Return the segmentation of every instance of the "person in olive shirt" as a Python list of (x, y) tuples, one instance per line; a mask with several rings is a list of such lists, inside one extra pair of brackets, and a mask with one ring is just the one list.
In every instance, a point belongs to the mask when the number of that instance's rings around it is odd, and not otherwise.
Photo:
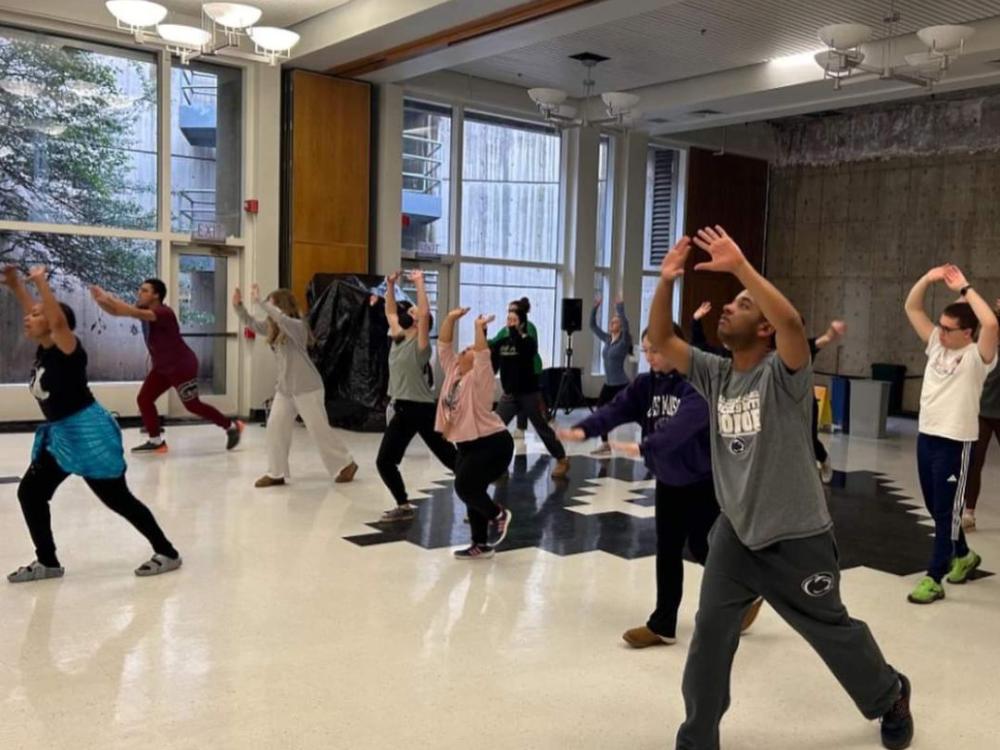
[(537, 340), (528, 335), (526, 313), (518, 306), (507, 315), (507, 336), (490, 346), (494, 370), (499, 371), (503, 393), (496, 411), (506, 426), (516, 414), (522, 414), (530, 421), (549, 452), (558, 461), (550, 476), (555, 479), (564, 479), (569, 472), (569, 462), (564, 448), (546, 418), (545, 408), (539, 387), (539, 380), (534, 367), (538, 346)]
[(62, 577), (65, 571), (58, 558), (52, 532), (49, 503), (58, 487), (71, 475), (79, 475), (107, 507), (127, 520), (149, 541), (154, 551), (152, 558), (138, 567), (134, 574), (144, 577), (176, 570), (182, 563), (180, 555), (163, 533), (149, 509), (130, 492), (125, 479), (126, 468), (121, 433), (116, 421), (94, 398), (87, 381), (87, 354), (75, 333), (75, 314), (70, 307), (57, 301), (48, 284), (44, 266), (32, 269), (30, 279), (38, 290), (42, 302), (36, 303), (13, 267), (4, 268), (4, 283), (16, 296), (25, 314), (25, 333), (38, 347), (29, 386), (46, 420), (36, 431), (30, 466), (18, 486), (18, 499), (36, 551), (36, 560), (8, 575), (8, 582), (19, 583)]
[[(984, 384), (980, 402), (979, 425), (979, 435), (974, 447), (968, 475), (965, 496), (965, 507), (962, 518), (962, 525), (966, 532), (974, 531), (976, 526), (975, 511), (980, 494), (982, 474), (991, 439), (994, 435), (1000, 443), (1000, 367), (996, 367), (989, 375)], [(995, 300), (994, 313), (1000, 319), (1000, 298)]]

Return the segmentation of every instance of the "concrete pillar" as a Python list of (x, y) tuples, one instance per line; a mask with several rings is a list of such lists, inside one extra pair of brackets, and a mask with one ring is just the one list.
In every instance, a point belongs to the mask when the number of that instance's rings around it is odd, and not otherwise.
[(224, 226), (227, 235), (239, 236), (241, 227), (243, 180), (242, 168), (243, 142), (243, 76), (241, 70), (220, 68), (218, 69), (217, 90), (215, 205), (216, 222)]
[(641, 329), (642, 278), (645, 254), (646, 170), (649, 140), (647, 134), (640, 132), (628, 132), (616, 140), (614, 187), (614, 210), (612, 230), (612, 296), (621, 290), (624, 297), (626, 314), (632, 325), (637, 354)]
[(382, 84), (377, 87), (375, 182), (376, 186), (375, 231), (372, 273), (385, 274), (399, 268), (401, 263), (402, 168), (403, 88), (394, 84)]

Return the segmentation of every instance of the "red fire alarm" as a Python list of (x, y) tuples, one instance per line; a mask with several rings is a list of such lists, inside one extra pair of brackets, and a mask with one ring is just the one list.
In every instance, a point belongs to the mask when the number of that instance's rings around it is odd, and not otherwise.
[(256, 332), (250, 327), (245, 327), (243, 333), (245, 339), (251, 340), (255, 340), (256, 336)]
[(244, 203), (244, 209), (247, 213), (252, 214), (257, 214), (259, 209), (259, 203), (257, 199), (247, 199)]

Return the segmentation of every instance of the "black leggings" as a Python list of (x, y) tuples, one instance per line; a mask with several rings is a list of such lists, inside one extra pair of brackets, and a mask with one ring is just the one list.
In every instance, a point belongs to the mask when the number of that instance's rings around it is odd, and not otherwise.
[(385, 430), (376, 461), (376, 466), (382, 480), (389, 489), (398, 505), (402, 505), (408, 502), (408, 498), (406, 488), (398, 468), (411, 441), (418, 433), (430, 450), (444, 466), (453, 471), (455, 470), (456, 448), (439, 433), (434, 430), (437, 404), (399, 400), (394, 403), (394, 415)]
[[(59, 562), (56, 556), (56, 548), (52, 533), (49, 503), (59, 485), (69, 476), (57, 463), (53, 456), (44, 449), (36, 461), (30, 465), (18, 488), (18, 497), (25, 520), (35, 547), (37, 562), (50, 567), (59, 567)], [(150, 542), (155, 552), (171, 558), (177, 558), (179, 554), (162, 532), (150, 510), (129, 491), (124, 474), (114, 479), (83, 479), (90, 488), (107, 507), (127, 520)]]
[[(605, 384), (601, 389), (598, 397), (597, 406), (599, 408), (609, 403), (623, 390), (627, 387), (627, 384), (619, 385), (611, 385)], [(603, 443), (608, 443), (608, 434), (602, 433), (600, 437)]]
[(683, 592), (683, 552), (685, 541), (694, 560), (703, 566), (708, 556), (708, 534), (720, 512), (714, 490), (713, 481), (709, 480), (697, 484), (679, 487), (656, 483), (655, 507), (656, 511), (656, 608), (647, 622), (647, 627), (658, 635), (671, 638), (676, 637), (677, 615)]
[(539, 437), (543, 442), (551, 455), (559, 461), (566, 457), (564, 448), (547, 420), (545, 405), (540, 392), (533, 393), (514, 395), (504, 393), (496, 408), (496, 413), (507, 426), (516, 415), (524, 415), (531, 423)]
[(968, 509), (975, 510), (981, 489), (981, 478), (991, 438), (995, 435), (998, 442), (1000, 442), (1000, 419), (990, 418), (979, 416), (979, 437), (974, 447), (965, 492), (965, 504)]
[(488, 544), (488, 523), (501, 512), (501, 507), (492, 500), (487, 491), (489, 485), (505, 473), (514, 454), (514, 443), (510, 433), (505, 430), (471, 441), (458, 443), (454, 487), (460, 499), (467, 505), (473, 544), (484, 545)]

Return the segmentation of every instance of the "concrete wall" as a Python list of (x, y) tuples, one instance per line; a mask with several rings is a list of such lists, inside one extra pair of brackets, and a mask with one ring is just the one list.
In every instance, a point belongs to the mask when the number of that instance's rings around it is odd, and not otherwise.
[[(820, 332), (831, 318), (843, 318), (849, 324), (849, 336), (840, 350), (823, 352), (817, 362), (817, 369), (866, 376), (873, 361), (906, 364), (909, 376), (922, 374), (925, 363), (921, 344), (904, 317), (903, 302), (913, 282), (931, 266), (952, 261), (964, 269), (971, 282), (992, 301), (1000, 292), (1000, 151), (981, 151), (975, 154), (948, 153), (877, 161), (842, 162), (824, 166), (797, 165), (773, 168), (771, 176), (766, 274), (786, 292), (807, 318), (809, 330)], [(940, 285), (927, 296), (935, 314), (956, 296)], [(917, 410), (920, 380), (908, 380), (904, 408)]]

